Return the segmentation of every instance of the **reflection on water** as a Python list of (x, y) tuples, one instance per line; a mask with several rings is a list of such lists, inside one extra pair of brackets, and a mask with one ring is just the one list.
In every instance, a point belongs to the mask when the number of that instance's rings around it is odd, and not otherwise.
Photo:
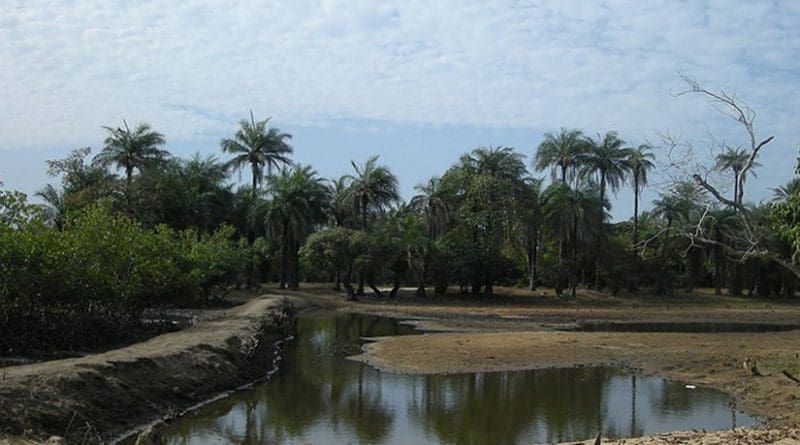
[(574, 368), (546, 370), (425, 376), (407, 376), (383, 373), (344, 357), (360, 352), (360, 337), (409, 334), (413, 329), (386, 318), (325, 313), (301, 317), (298, 321), (296, 338), (287, 351), (281, 369), (270, 382), (210, 405), (198, 414), (178, 420), (163, 431), (167, 444), (348, 444), (510, 444), (578, 440), (594, 437), (600, 429), (608, 437), (633, 436), (682, 429), (716, 429), (753, 424), (755, 419), (729, 408), (729, 397), (722, 393), (704, 389), (688, 390), (682, 384), (658, 378), (636, 376), (611, 368)]

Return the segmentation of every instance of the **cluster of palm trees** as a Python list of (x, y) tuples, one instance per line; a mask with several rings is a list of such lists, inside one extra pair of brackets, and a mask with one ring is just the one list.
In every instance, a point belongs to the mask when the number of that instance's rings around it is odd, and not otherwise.
[(638, 243), (638, 210), (641, 188), (647, 185), (648, 173), (654, 166), (654, 156), (649, 145), (645, 144), (629, 148), (614, 130), (593, 138), (585, 136), (582, 131), (574, 129), (562, 129), (558, 134), (546, 134), (535, 155), (534, 165), (538, 172), (552, 167), (554, 183), (546, 194), (551, 203), (548, 207), (550, 218), (559, 222), (563, 232), (561, 250), (567, 245), (571, 246), (570, 275), (570, 286), (574, 296), (576, 278), (573, 270), (575, 266), (579, 241), (591, 239), (596, 246), (594, 287), (600, 287), (600, 265), (605, 222), (609, 206), (607, 190), (616, 193), (623, 184), (629, 181), (634, 193), (633, 243)]
[[(650, 145), (628, 146), (614, 130), (593, 138), (574, 128), (546, 134), (533, 156), (534, 171), (552, 170), (552, 183), (547, 187), (528, 170), (523, 155), (508, 147), (478, 148), (463, 156), (443, 174), (415, 187), (418, 194), (407, 203), (402, 203), (395, 174), (374, 155), (362, 163), (351, 162), (352, 172), (327, 181), (311, 167), (292, 163), (291, 135), (269, 125), (270, 119), (256, 120), (253, 113), (242, 121), (232, 137), (221, 140), (220, 147), (227, 160), (197, 155), (185, 160), (174, 158), (164, 149), (165, 137), (147, 124), (107, 128), (103, 150), (90, 162), (84, 162), (91, 150), (79, 149), (63, 160), (48, 161), (52, 175), (63, 174), (63, 187), (49, 185), (39, 192), (53, 226), (63, 228), (66, 212), (95, 201), (104, 201), (148, 225), (167, 224), (178, 229), (197, 228), (198, 237), (228, 223), (251, 245), (260, 239), (278, 273), (272, 273), (282, 287), (297, 288), (303, 277), (300, 250), (310, 234), (328, 228), (344, 228), (369, 234), (371, 241), (360, 248), (375, 251), (357, 261), (360, 294), (367, 283), (377, 292), (376, 281), (395, 282), (394, 292), (401, 281), (414, 281), (422, 295), (428, 282), (439, 292), (456, 283), (465, 291), (491, 293), (494, 283), (513, 283), (524, 275), (531, 290), (540, 282), (562, 289), (566, 283), (573, 293), (580, 282), (600, 289), (608, 284), (615, 259), (608, 253), (624, 234), (627, 249), (653, 242), (653, 217), (664, 223), (659, 231), (660, 253), (666, 256), (676, 221), (686, 220), (702, 198), (699, 188), (683, 182), (655, 200), (653, 210), (642, 215), (639, 208), (642, 191), (656, 162)], [(633, 190), (634, 208), (631, 230), (620, 236), (620, 226), (608, 224), (609, 196), (627, 184)], [(734, 174), (734, 200), (740, 203), (744, 194), (739, 179), (749, 161), (747, 152), (731, 148), (717, 158), (717, 169)], [(230, 184), (231, 174), (247, 170), (252, 175), (250, 187)], [(708, 229), (722, 240), (726, 231), (720, 222), (728, 219), (720, 213)], [(642, 217), (648, 222), (648, 237), (642, 239)], [(791, 184), (775, 193), (793, 193), (797, 186)], [(124, 176), (119, 180), (109, 167), (123, 170)], [(720, 284), (721, 266), (716, 266), (715, 281)], [(722, 262), (719, 247), (711, 256)], [(339, 278), (342, 270), (335, 270), (328, 276)], [(523, 262), (527, 273), (519, 274)], [(593, 280), (584, 276), (592, 270)]]

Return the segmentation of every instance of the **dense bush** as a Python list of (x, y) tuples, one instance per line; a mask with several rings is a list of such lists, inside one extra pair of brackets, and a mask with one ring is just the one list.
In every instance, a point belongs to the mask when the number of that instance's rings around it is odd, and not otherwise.
[(13, 228), (7, 225), (0, 227), (0, 313), (0, 349), (6, 351), (12, 349), (91, 348), (121, 341), (141, 328), (143, 308), (206, 302), (213, 297), (223, 297), (228, 288), (248, 269), (248, 253), (232, 239), (234, 229), (224, 225), (212, 234), (199, 237), (195, 231), (176, 232), (163, 225), (151, 230), (130, 219), (99, 206), (92, 206), (70, 215), (63, 231), (53, 229), (36, 220)]

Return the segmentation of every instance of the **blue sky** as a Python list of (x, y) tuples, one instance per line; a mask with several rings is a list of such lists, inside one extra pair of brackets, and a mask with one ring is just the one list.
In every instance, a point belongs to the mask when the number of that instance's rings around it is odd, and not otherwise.
[[(682, 86), (676, 71), (691, 75), (708, 86), (734, 92), (758, 111), (757, 133), (777, 138), (763, 152), (758, 178), (748, 182), (748, 198), (767, 199), (770, 188), (790, 180), (800, 137), (795, 130), (800, 102), (800, 2), (676, 1), (410, 1), (396, 2), (350, 1), (232, 2), (187, 0), (181, 2), (53, 1), (0, 2), (0, 179), (8, 187), (31, 193), (48, 181), (43, 162), (83, 145), (99, 149), (104, 136), (101, 126), (146, 120), (166, 135), (169, 149), (180, 156), (199, 152), (219, 154), (218, 140), (231, 134), (250, 109), (294, 136), (295, 160), (314, 165), (324, 177), (337, 175), (349, 170), (349, 160), (377, 154), (397, 172), (404, 196), (411, 197), (413, 185), (443, 171), (462, 153), (480, 145), (508, 145), (531, 157), (543, 134), (564, 127), (583, 128), (589, 135), (614, 129), (633, 144), (658, 140), (658, 133), (669, 132), (694, 145), (695, 163), (709, 165), (708, 133), (733, 146), (746, 142), (740, 130), (698, 97), (672, 97)], [(622, 189), (614, 206), (615, 219), (628, 218), (632, 207), (629, 190)], [(657, 180), (646, 201), (659, 190)]]

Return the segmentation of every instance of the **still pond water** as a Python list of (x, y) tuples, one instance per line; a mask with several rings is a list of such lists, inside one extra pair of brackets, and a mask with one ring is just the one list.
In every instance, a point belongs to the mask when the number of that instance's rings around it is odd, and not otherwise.
[(701, 388), (685, 389), (684, 384), (659, 378), (636, 376), (613, 368), (576, 368), (450, 375), (410, 376), (383, 373), (345, 358), (360, 351), (363, 337), (412, 334), (414, 330), (391, 319), (371, 316), (318, 313), (299, 317), (295, 339), (286, 348), (281, 368), (269, 382), (209, 405), (198, 413), (179, 419), (162, 431), (166, 444), (399, 444), (516, 444), (547, 443), (586, 439), (595, 436), (600, 429), (608, 437), (636, 436), (682, 429), (720, 429), (754, 424), (757, 420), (730, 407), (730, 397), (720, 392)]

